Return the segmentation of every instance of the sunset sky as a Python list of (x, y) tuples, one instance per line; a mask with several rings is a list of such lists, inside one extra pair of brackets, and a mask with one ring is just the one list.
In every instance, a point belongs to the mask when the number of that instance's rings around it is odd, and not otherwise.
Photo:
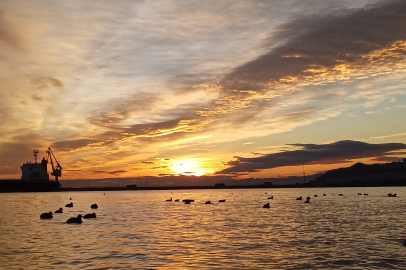
[(61, 179), (88, 179), (146, 177), (163, 177), (172, 175), (219, 176), (238, 178), (257, 177), (281, 177), (302, 175), (303, 162), (309, 175), (335, 168), (350, 166), (356, 162), (383, 163), (400, 160), (406, 156), (406, 1), (338, 0), (289, 0), (143, 1), (78, 1), (13, 0), (0, 2), (0, 179), (17, 179), (21, 177), (20, 165), (34, 158), (31, 150), (38, 149), (40, 159), (50, 145), (63, 168)]

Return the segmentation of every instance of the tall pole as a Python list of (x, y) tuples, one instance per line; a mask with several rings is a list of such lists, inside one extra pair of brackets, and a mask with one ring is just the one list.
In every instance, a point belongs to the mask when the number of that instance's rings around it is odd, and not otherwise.
[(305, 174), (304, 165), (304, 161), (303, 164), (303, 173), (304, 185), (305, 183)]

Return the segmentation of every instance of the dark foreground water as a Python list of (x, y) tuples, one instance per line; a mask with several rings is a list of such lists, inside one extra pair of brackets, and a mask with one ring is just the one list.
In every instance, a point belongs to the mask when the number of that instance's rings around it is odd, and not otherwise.
[[(211, 190), (169, 191), (134, 191), (102, 192), (18, 193), (0, 195), (0, 269), (406, 269), (406, 247), (401, 243), (406, 237), (406, 188), (402, 187), (379, 188), (260, 189), (250, 190)], [(84, 220), (82, 225), (65, 224), (69, 217), (94, 212), (98, 215), (96, 220)], [(53, 220), (42, 220), (38, 217), (44, 212), (55, 211), (60, 207), (64, 207), (64, 214), (54, 214)], [(181, 202), (166, 202), (170, 197), (182, 199), (191, 198), (196, 201), (188, 206)], [(310, 204), (295, 200), (297, 196), (312, 197)], [(71, 196), (74, 208), (65, 208)], [(89, 209), (94, 202), (100, 206), (97, 210)], [(388, 192), (399, 194), (396, 198), (387, 197)], [(270, 209), (261, 208), (267, 202), (271, 203)], [(213, 205), (204, 205), (205, 200), (211, 200)], [(218, 199), (226, 199), (226, 203), (218, 203)], [(358, 192), (370, 194), (358, 196)], [(275, 199), (267, 200), (272, 194)]]

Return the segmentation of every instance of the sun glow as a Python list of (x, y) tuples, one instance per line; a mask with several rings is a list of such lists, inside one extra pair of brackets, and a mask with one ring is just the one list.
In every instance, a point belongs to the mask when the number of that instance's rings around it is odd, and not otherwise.
[(173, 172), (179, 175), (189, 175), (200, 176), (214, 173), (214, 171), (210, 166), (200, 159), (196, 158), (187, 158), (189, 159), (184, 159), (174, 160), (170, 168)]

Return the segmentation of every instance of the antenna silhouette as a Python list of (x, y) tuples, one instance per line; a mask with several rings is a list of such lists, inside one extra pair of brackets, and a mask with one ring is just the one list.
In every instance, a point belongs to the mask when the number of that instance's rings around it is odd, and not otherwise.
[(35, 159), (35, 163), (37, 163), (37, 155), (39, 151), (40, 150), (33, 150), (34, 155)]
[(305, 183), (305, 174), (304, 165), (304, 161), (303, 164), (303, 175), (304, 185)]

